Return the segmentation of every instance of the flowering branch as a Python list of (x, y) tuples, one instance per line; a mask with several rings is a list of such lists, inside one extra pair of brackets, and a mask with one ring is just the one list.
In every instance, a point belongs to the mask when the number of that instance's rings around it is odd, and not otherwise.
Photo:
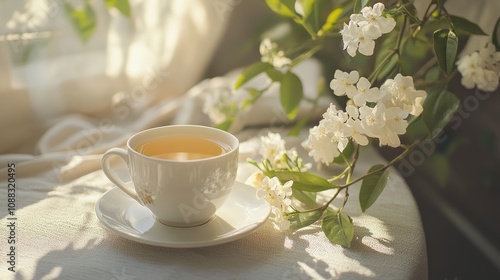
[[(440, 0), (430, 1), (421, 20), (412, 1), (395, 1), (387, 8), (381, 3), (369, 5), (372, 1), (344, 1), (334, 6), (329, 6), (330, 1), (320, 0), (297, 1), (289, 0), (265, 0), (269, 8), (281, 16), (292, 20), (306, 31), (310, 38), (304, 40), (296, 47), (281, 48), (268, 37), (260, 45), (261, 61), (253, 64), (243, 70), (234, 87), (236, 91), (259, 74), (269, 77), (269, 84), (262, 90), (248, 89), (250, 96), (245, 106), (251, 106), (274, 83), (280, 84), (280, 103), (290, 120), (295, 119), (298, 106), (304, 99), (301, 80), (291, 71), (298, 63), (332, 46), (340, 37), (349, 63), (358, 61), (351, 58), (362, 56), (359, 61), (373, 62), (373, 67), (365, 66), (347, 71), (336, 69), (329, 84), (336, 102), (331, 104), (317, 125), (312, 127), (307, 138), (302, 144), (312, 159), (319, 165), (343, 164), (345, 168), (339, 173), (327, 178), (309, 172), (312, 166), (299, 157), (295, 148), (285, 150), (285, 142), (280, 135), (271, 133), (262, 138), (261, 161), (248, 161), (259, 169), (246, 181), (258, 189), (258, 195), (273, 205), (272, 222), (280, 229), (300, 229), (321, 220), (322, 230), (332, 243), (349, 247), (354, 236), (353, 220), (343, 211), (349, 199), (349, 188), (360, 182), (359, 203), (363, 213), (373, 205), (385, 187), (389, 176), (389, 168), (399, 162), (421, 143), (437, 136), (445, 127), (459, 106), (458, 98), (448, 90), (448, 85), (452, 78), (459, 73), (466, 88), (493, 91), (498, 88), (500, 78), (500, 43), (495, 35), (484, 48), (457, 60), (459, 40), (467, 40), (470, 35), (486, 35), (478, 25), (463, 18), (449, 14)], [(353, 179), (353, 173), (360, 154), (360, 146), (366, 146), (371, 142), (394, 148), (403, 148), (402, 152), (386, 164), (376, 164), (361, 176)], [(426, 128), (427, 132), (414, 140), (402, 138), (415, 122)], [(315, 199), (318, 193), (331, 196), (326, 202), (318, 205)], [(334, 206), (336, 198), (344, 190), (344, 196), (338, 208)], [(500, 19), (492, 33), (497, 34), (500, 27)], [(330, 13), (317, 13), (328, 8)], [(405, 140), (412, 144), (404, 145)], [(300, 125), (306, 124), (302, 119)]]

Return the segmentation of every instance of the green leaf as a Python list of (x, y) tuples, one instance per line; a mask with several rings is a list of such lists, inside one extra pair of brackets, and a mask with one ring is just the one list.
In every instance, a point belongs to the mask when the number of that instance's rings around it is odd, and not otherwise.
[(295, 0), (265, 0), (266, 3), (271, 10), (280, 15), (288, 17), (293, 17), (291, 18), (298, 16), (298, 15), (295, 11)]
[(459, 106), (459, 101), (457, 97), (453, 94), (445, 90), (441, 92), (435, 92), (428, 95), (423, 105), (424, 109), (422, 116), (424, 122), (427, 127), (429, 133), (429, 137), (433, 138), (439, 134), (449, 121), (458, 108)]
[(449, 75), (452, 72), (455, 65), (455, 61), (457, 53), (458, 47), (458, 39), (454, 32), (451, 29), (448, 33), (446, 47), (446, 71)]
[(128, 0), (106, 0), (106, 6), (110, 8), (115, 8), (126, 17), (130, 18), (131, 14), (131, 10), (130, 5)]
[(408, 56), (417, 61), (421, 61), (427, 58), (429, 48), (428, 47), (430, 44), (429, 40), (425, 37), (421, 35), (416, 37), (411, 37), (406, 40), (404, 45), (403, 56)]
[(314, 192), (310, 192), (304, 191), (294, 188), (292, 188), (292, 196), (299, 201), (305, 204), (306, 205), (314, 205), (316, 202), (316, 193)]
[(450, 15), (450, 19), (453, 24), (454, 31), (458, 34), (461, 35), (487, 35), (477, 24), (470, 21), (462, 17)]
[(246, 88), (246, 92), (251, 96), (242, 101), (239, 106), (240, 109), (245, 109), (249, 106), (255, 103), (260, 97), (263, 93), (263, 92), (264, 91), (253, 88)]
[(298, 212), (286, 213), (285, 216), (290, 222), (290, 228), (294, 230), (302, 228), (310, 225), (317, 221), (323, 214), (324, 210), (322, 209), (316, 209), (318, 210), (314, 210), (302, 212)]
[(294, 182), (292, 187), (303, 191), (314, 192), (319, 192), (324, 191), (330, 189), (338, 188), (338, 186), (332, 184), (322, 177), (314, 174), (306, 172), (290, 171), (266, 171), (265, 174), (269, 177), (276, 177), (283, 183), (291, 180)]
[(270, 67), (265, 71), (267, 75), (271, 80), (275, 82), (279, 82), (281, 81), (283, 77), (283, 73), (273, 67)]
[(446, 73), (446, 43), (449, 29), (439, 29), (434, 32), (433, 37), (433, 46), (435, 55), (438, 62), (438, 64), (441, 70)]
[(214, 126), (217, 128), (222, 130), (227, 131), (229, 130), (233, 122), (233, 120), (231, 119), (229, 119), (225, 121)]
[(90, 4), (86, 3), (83, 8), (79, 9), (74, 9), (70, 4), (66, 3), (64, 5), (66, 14), (72, 23), (82, 40), (82, 41), (86, 42), (90, 38), (94, 31), (96, 26), (96, 17), (94, 9), (92, 8)]
[(431, 68), (426, 72), (425, 77), (425, 81), (437, 81), (440, 77), (440, 71), (438, 66), (436, 66)]
[(280, 101), (283, 108), (289, 119), (294, 119), (298, 111), (299, 105), (303, 97), (303, 89), (301, 80), (294, 74), (290, 72), (285, 73), (281, 81), (280, 92)]
[(312, 0), (300, 0), (303, 10), (304, 14), (303, 15), (303, 23), (306, 24), (310, 25), (315, 32), (319, 29), (319, 5), (320, 1)]
[[(365, 212), (377, 199), (384, 189), (386, 185), (389, 175), (389, 170), (382, 170), (368, 176), (363, 180), (360, 190), (359, 195), (359, 201), (361, 208), (362, 212)], [(385, 165), (378, 164), (371, 167), (368, 172), (369, 173), (373, 172), (382, 168)]]
[(267, 63), (261, 62), (257, 62), (253, 64), (252, 64), (243, 70), (236, 80), (234, 87), (235, 90), (239, 88), (246, 83), (252, 79), (256, 76), (264, 72), (273, 66)]
[(341, 153), (341, 155), (340, 155), (333, 160), (334, 163), (341, 164), (345, 163), (345, 159), (350, 159), (354, 153), (355, 149), (355, 147), (352, 141), (349, 141), (348, 145), (345, 148)]
[(415, 24), (420, 24), (421, 22), (419, 18), (418, 17), (418, 13), (416, 7), (411, 3), (406, 3), (402, 5), (401, 6), (399, 9), (403, 14), (407, 15), (410, 21), (410, 23)]
[(398, 70), (399, 70), (399, 60), (398, 56), (394, 55), (390, 59), (385, 61), (384, 65), (380, 68), (379, 72), (377, 75), (377, 80), (380, 81), (385, 81), (394, 72)]
[(322, 34), (326, 33), (331, 30), (333, 26), (338, 20), (340, 18), (344, 11), (344, 9), (340, 7), (333, 9), (329, 14), (325, 23), (320, 30), (324, 33)]
[(430, 54), (432, 54), (431, 42), (426, 38), (422, 32), (418, 32), (418, 35), (414, 37), (403, 38), (403, 48), (402, 53), (400, 57), (400, 72), (403, 74), (414, 73), (423, 66), (423, 63), (427, 61)]
[(492, 33), (492, 41), (496, 48), (496, 51), (500, 51), (500, 17), (499, 17), (496, 23)]
[(341, 245), (341, 246), (349, 248), (353, 239), (354, 235), (354, 227), (352, 223), (352, 219), (346, 214), (335, 211), (330, 212), (323, 217), (322, 223), (322, 227), (323, 231), (327, 237), (332, 243)]
[(458, 46), (458, 39), (454, 33), (450, 30), (446, 29), (441, 29), (436, 31), (435, 30), (433, 37), (434, 41), (433, 45), (436, 58), (437, 58), (438, 64), (442, 71), (447, 74), (451, 73), (455, 64), (455, 60), (457, 52)]
[(369, 0), (355, 0), (353, 8), (353, 13), (358, 14), (361, 12), (362, 8), (368, 5), (371, 1)]

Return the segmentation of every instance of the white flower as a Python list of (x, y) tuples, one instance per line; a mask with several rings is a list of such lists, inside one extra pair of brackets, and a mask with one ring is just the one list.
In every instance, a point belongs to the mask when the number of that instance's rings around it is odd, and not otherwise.
[(262, 188), (262, 182), (265, 177), (266, 177), (264, 173), (261, 171), (259, 170), (255, 172), (246, 179), (245, 184), (247, 184), (256, 188)]
[(379, 103), (373, 108), (366, 106), (360, 107), (359, 110), (360, 115), (361, 125), (365, 134), (369, 136), (369, 137), (378, 138), (380, 134), (380, 131), (384, 128), (385, 124), (384, 114), (385, 106), (381, 103)]
[(413, 78), (410, 76), (402, 76), (401, 74), (397, 74), (395, 78), (386, 80), (384, 84), (381, 86), (380, 90), (384, 96), (381, 101), (383, 102), (386, 107), (398, 107), (412, 115), (417, 116), (421, 114), (423, 110), (422, 106), (424, 101), (426, 97), (426, 92), (422, 90), (416, 90), (414, 87)]
[(262, 185), (257, 190), (257, 197), (265, 199), (267, 203), (274, 207), (281, 209), (287, 209), (287, 207), (291, 205), (290, 197), (292, 193), (291, 187), (294, 181), (289, 181), (282, 185), (277, 177), (270, 178), (266, 176), (262, 181)]
[(462, 76), (461, 82), (464, 87), (471, 89), (475, 87), (481, 90), (489, 92), (495, 91), (499, 87), (500, 73), (500, 52), (496, 52), (494, 46), (490, 43), (477, 52), (471, 54), (463, 57), (457, 61), (457, 68)]
[(408, 112), (398, 107), (391, 107), (384, 110), (385, 125), (381, 131), (378, 138), (380, 146), (387, 145), (391, 147), (399, 147), (401, 144), (398, 134), (399, 135), (405, 134), (408, 123), (405, 119), (408, 117)]
[(481, 57), (480, 57), (478, 51), (471, 54), (463, 57), (457, 61), (457, 68), (461, 74), (462, 78), (461, 82), (466, 88), (470, 89), (474, 88), (478, 80), (484, 75), (482, 67), (483, 62)]
[(352, 139), (358, 144), (364, 146), (368, 145), (369, 141), (365, 134), (365, 131), (361, 123), (361, 120), (357, 119), (349, 119), (346, 124), (352, 127)]
[(268, 159), (272, 162), (273, 162), (277, 159), (282, 156), (282, 155), (285, 150), (285, 140), (282, 139), (280, 134), (276, 133), (273, 133), (269, 132), (267, 136), (262, 136), (261, 139), (261, 146), (260, 151), (259, 151), (263, 158)]
[(385, 8), (384, 4), (380, 3), (376, 3), (373, 8), (368, 6), (363, 8), (361, 11), (361, 14), (353, 14), (350, 19), (354, 21), (363, 29), (363, 32), (374, 39), (378, 38), (383, 34), (391, 32), (395, 27), (396, 23), (393, 18), (388, 18), (381, 16)]
[(232, 115), (236, 114), (236, 106), (233, 93), (229, 89), (220, 88), (214, 89), (211, 93), (206, 96), (205, 102), (202, 111), (209, 116), (210, 120), (215, 123), (221, 123), (227, 120)]
[(324, 127), (332, 141), (337, 143), (337, 147), (341, 153), (347, 145), (352, 134), (352, 128), (345, 124), (349, 117), (347, 113), (341, 110), (337, 110), (335, 105), (331, 104), (327, 111), (323, 115), (324, 120), (321, 120), (319, 125)]
[(492, 92), (494, 91), (498, 88), (500, 80), (499, 82), (500, 78), (498, 74), (491, 70), (484, 69), (483, 79), (479, 81), (477, 87), (482, 90), (488, 92)]
[(261, 136), (261, 146), (259, 152), (263, 159), (263, 163), (269, 161), (273, 169), (291, 169), (296, 170), (305, 171), (309, 170), (312, 166), (310, 163), (306, 163), (299, 157), (295, 147), (288, 150), (285, 148), (286, 144), (285, 140), (281, 138), (281, 134), (273, 133), (269, 132), (267, 136)]
[(277, 47), (277, 44), (272, 42), (270, 38), (266, 38), (260, 42), (259, 51), (262, 58), (261, 58), (264, 62), (268, 62), (263, 60), (268, 60), (272, 55), (272, 54)]
[(335, 105), (331, 104), (327, 111), (323, 114), (323, 118), (318, 125), (310, 129), (308, 139), (301, 144), (309, 150), (309, 155), (313, 157), (316, 162), (320, 162), (329, 165), (347, 146), (351, 138), (355, 135), (356, 137), (361, 143), (365, 143), (361, 136), (361, 127), (350, 123), (351, 116), (349, 114), (341, 110), (337, 110)]
[(278, 208), (272, 208), (272, 212), (271, 219), (276, 230), (283, 231), (290, 229), (290, 222), (284, 215), (284, 211), (283, 211)]
[(397, 107), (393, 107), (389, 108), (386, 108), (384, 113), (385, 123), (386, 121), (385, 127), (389, 129), (399, 135), (405, 134), (408, 123), (406, 120), (409, 114), (408, 112)]
[(410, 113), (398, 107), (392, 107), (386, 108), (383, 103), (379, 103), (373, 108), (366, 106), (359, 108), (362, 130), (369, 136), (378, 139), (380, 146), (387, 145), (394, 147), (398, 147), (401, 145), (399, 135), (406, 133), (406, 129), (408, 125), (406, 119)]
[(391, 18), (387, 18), (382, 16), (385, 7), (382, 3), (378, 3), (371, 7), (365, 7), (361, 10), (361, 14), (351, 14), (349, 23), (344, 25), (343, 29), (340, 32), (343, 39), (344, 49), (353, 57), (355, 56), (358, 49), (361, 54), (368, 56), (372, 56), (375, 46), (375, 40), (383, 34), (391, 32), (394, 28), (396, 24), (395, 20)]
[(479, 50), (479, 55), (483, 61), (484, 63), (484, 68), (491, 70), (500, 75), (500, 52), (496, 52), (496, 47), (490, 41), (489, 43), (485, 45), (486, 46)]
[(290, 208), (291, 202), (290, 196), (292, 195), (292, 191), (291, 187), (293, 182), (289, 181), (282, 185), (277, 177), (270, 178), (264, 175), (259, 171), (251, 175), (247, 181), (252, 183), (257, 181), (256, 185), (251, 184), (257, 188), (257, 197), (265, 200), (271, 207), (272, 213), (269, 219), (272, 221), (275, 228), (281, 231), (289, 229), (290, 225), (290, 221), (285, 218), (284, 213)]
[(340, 32), (342, 36), (343, 40), (344, 50), (347, 50), (348, 54), (353, 57), (356, 55), (356, 51), (359, 51), (362, 55), (370, 56), (374, 53), (375, 43), (371, 37), (366, 35), (360, 27), (354, 22), (350, 21), (348, 25), (344, 23), (344, 27)]
[(278, 69), (282, 69), (286, 68), (293, 62), (289, 58), (285, 56), (285, 54), (282, 50), (278, 50), (278, 47), (276, 43), (272, 42), (270, 38), (265, 38), (261, 43), (259, 47), (259, 51), (261, 55), (261, 61), (266, 62), (271, 64)]
[(383, 92), (381, 92), (378, 88), (374, 87), (375, 88), (369, 88), (371, 87), (371, 83), (365, 77), (361, 77), (358, 82), (356, 86), (357, 90), (356, 94), (351, 97), (350, 97), (353, 101), (355, 105), (359, 107), (365, 105), (367, 101), (370, 102), (376, 102), (383, 96)]
[(346, 111), (349, 117), (349, 118), (354, 119), (358, 119), (359, 117), (359, 108), (356, 106), (355, 106), (348, 104), (346, 107)]
[(309, 149), (309, 156), (313, 157), (316, 162), (321, 162), (325, 164), (325, 165), (329, 165), (336, 157), (340, 155), (340, 152), (337, 147), (338, 146), (327, 133), (325, 127), (321, 126), (316, 126), (310, 129), (308, 138), (302, 143), (303, 147)]
[(340, 96), (346, 95), (351, 98), (355, 94), (357, 90), (355, 85), (359, 79), (359, 73), (356, 71), (352, 71), (349, 73), (338, 70), (336, 70), (334, 75), (334, 79), (330, 83), (330, 87), (334, 92), (335, 95)]

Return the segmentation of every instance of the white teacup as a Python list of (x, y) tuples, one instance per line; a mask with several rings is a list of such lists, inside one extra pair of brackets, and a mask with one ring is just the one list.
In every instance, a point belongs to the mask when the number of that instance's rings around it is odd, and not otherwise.
[[(118, 148), (112, 148), (103, 155), (101, 163), (105, 175), (122, 190), (141, 204), (149, 208), (159, 222), (170, 226), (187, 227), (200, 225), (209, 221), (223, 204), (230, 193), (237, 174), (239, 141), (235, 136), (224, 131), (210, 127), (190, 125), (174, 125), (149, 129), (131, 136), (127, 142), (126, 149)], [(184, 145), (188, 153), (205, 153), (203, 142), (196, 142), (198, 138), (211, 141), (221, 146), (222, 150), (220, 154), (200, 156), (205, 158), (187, 159), (182, 157), (160, 158), (155, 155), (147, 154), (158, 149), (165, 149), (169, 152), (178, 152)], [(113, 171), (109, 159), (113, 156), (119, 156), (126, 162), (135, 190), (125, 184)]]

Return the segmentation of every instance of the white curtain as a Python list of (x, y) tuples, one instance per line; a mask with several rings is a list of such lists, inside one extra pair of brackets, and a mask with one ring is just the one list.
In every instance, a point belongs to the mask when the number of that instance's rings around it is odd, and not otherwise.
[(0, 5), (0, 121), (0, 153), (21, 153), (36, 154), (44, 152), (44, 147), (36, 144), (42, 135), (47, 139), (54, 126), (67, 125), (75, 127), (65, 131), (67, 141), (77, 129), (103, 126), (102, 122), (108, 122), (120, 127), (120, 123), (136, 117), (150, 107), (183, 94), (199, 81), (225, 29), (231, 10), (230, 2), (215, 5), (216, 1), (194, 0), (130, 0), (132, 17), (128, 19), (116, 10), (107, 8), (104, 1), (90, 1), (95, 13), (97, 25), (88, 42), (83, 42), (65, 13), (64, 3), (69, 2), (76, 8), (85, 1), (47, 0), (4, 0)]

